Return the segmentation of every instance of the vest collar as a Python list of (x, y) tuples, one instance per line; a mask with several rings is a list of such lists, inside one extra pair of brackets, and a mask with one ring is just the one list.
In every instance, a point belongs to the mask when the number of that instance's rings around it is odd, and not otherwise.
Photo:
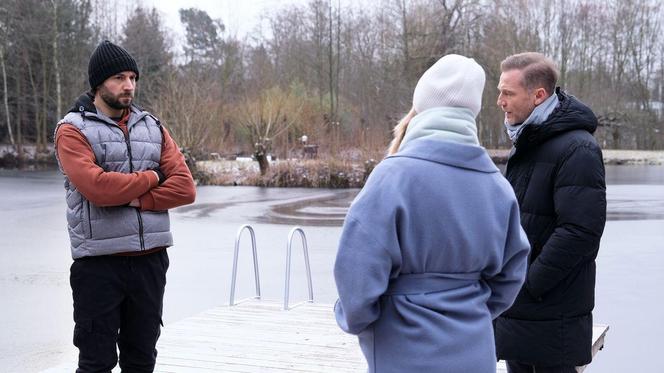
[[(109, 124), (117, 126), (117, 123), (112, 119), (100, 112), (98, 112), (96, 107), (94, 104), (94, 95), (90, 92), (86, 92), (79, 96), (75, 103), (69, 112), (78, 112), (86, 118), (93, 118)], [(127, 123), (127, 128), (131, 128), (135, 124), (150, 114), (133, 103), (130, 108), (131, 113)], [(155, 121), (159, 122), (156, 118)]]

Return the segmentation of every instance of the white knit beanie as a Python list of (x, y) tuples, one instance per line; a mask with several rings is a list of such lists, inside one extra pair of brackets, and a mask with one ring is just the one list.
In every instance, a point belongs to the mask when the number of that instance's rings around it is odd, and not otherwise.
[(413, 101), (413, 106), (418, 114), (428, 109), (436, 107), (461, 107), (470, 109), (475, 117), (479, 114), (481, 106), (483, 89), (485, 84), (485, 73), (482, 67), (473, 59), (451, 53), (441, 58), (422, 75), (418, 82), (414, 92)]

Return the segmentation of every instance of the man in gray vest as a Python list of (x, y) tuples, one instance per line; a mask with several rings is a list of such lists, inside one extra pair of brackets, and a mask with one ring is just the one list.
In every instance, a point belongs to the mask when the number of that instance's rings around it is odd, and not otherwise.
[(140, 75), (136, 62), (126, 50), (108, 41), (103, 41), (92, 54), (88, 68), (88, 76), (91, 90), (79, 97), (73, 107), (58, 124), (55, 131), (56, 157), (65, 178), (68, 229), (73, 260), (70, 278), (74, 304), (74, 343), (80, 351), (77, 372), (110, 372), (118, 362), (117, 348), (120, 352), (119, 363), (123, 372), (153, 372), (156, 360), (156, 343), (160, 333), (164, 290), (169, 262), (166, 248), (172, 245), (168, 209), (192, 203), (195, 197), (195, 185), (179, 148), (157, 118), (133, 104), (133, 95)]

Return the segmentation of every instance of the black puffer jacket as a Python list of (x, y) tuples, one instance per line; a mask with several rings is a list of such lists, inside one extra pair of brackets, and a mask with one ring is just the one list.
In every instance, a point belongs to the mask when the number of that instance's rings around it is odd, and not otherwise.
[(582, 365), (591, 362), (592, 312), (594, 306), (595, 262), (606, 217), (606, 199), (605, 174), (601, 150), (592, 134), (597, 126), (597, 119), (590, 109), (575, 98), (564, 93), (559, 88), (555, 91), (561, 102), (544, 123), (525, 127), (516, 143), (507, 165), (506, 176), (514, 188), (521, 210), (521, 223), (532, 245), (526, 281), (513, 306), (495, 321), (495, 331), (497, 354), (500, 359), (513, 360), (539, 365)]

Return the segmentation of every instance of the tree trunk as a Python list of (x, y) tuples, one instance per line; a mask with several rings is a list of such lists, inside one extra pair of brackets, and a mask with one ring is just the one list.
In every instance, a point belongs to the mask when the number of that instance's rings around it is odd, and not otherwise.
[(3, 98), (6, 117), (6, 121), (8, 129), (8, 133), (11, 145), (14, 146), (15, 144), (11, 123), (11, 118), (9, 109), (8, 98), (7, 76), (5, 63), (4, 48), (1, 44), (0, 46), (0, 66), (2, 71), (3, 81), (3, 88), (4, 96)]
[(334, 95), (334, 78), (333, 73), (334, 69), (333, 48), (333, 23), (332, 4), (332, 0), (329, 0), (328, 14), (329, 22), (329, 28), (328, 51), (328, 71), (329, 87), (330, 109), (330, 118), (332, 122), (336, 122)]
[(59, 60), (58, 56), (59, 52), (58, 35), (59, 37), (58, 22), (58, 13), (57, 0), (51, 0), (53, 7), (53, 63), (55, 76), (56, 90), (56, 119), (58, 120), (62, 117), (61, 92), (61, 78), (59, 64)]
[(402, 31), (401, 37), (402, 41), (403, 53), (403, 57), (404, 71), (407, 79), (409, 79), (412, 68), (410, 61), (411, 59), (410, 55), (409, 34), (409, 25), (407, 17), (407, 5), (405, 0), (400, 0), (402, 1), (398, 4), (400, 7), (400, 12)]
[[(23, 50), (23, 54), (25, 65), (28, 69), (27, 72), (32, 90), (32, 96), (31, 100), (34, 107), (34, 123), (36, 130), (36, 135), (35, 140), (37, 148), (37, 151), (41, 151), (42, 127), (40, 102), (38, 92), (37, 82), (35, 80), (33, 75), (32, 64), (29, 57), (27, 50)], [(19, 110), (19, 115), (21, 112)]]
[(334, 114), (335, 118), (339, 116), (339, 94), (341, 62), (341, 17), (340, 15), (341, 11), (341, 7), (340, 0), (337, 0), (337, 24), (336, 47), (336, 61), (335, 82), (334, 86), (335, 106), (335, 110)]
[(259, 164), (259, 167), (261, 175), (265, 175), (269, 168), (269, 163), (267, 159), (267, 153), (265, 145), (261, 143), (255, 143), (254, 155), (256, 159)]
[(47, 126), (48, 110), (46, 97), (48, 97), (48, 81), (47, 68), (49, 64), (47, 63), (48, 59), (46, 55), (47, 54), (44, 49), (42, 55), (42, 93), (40, 122), (37, 124), (42, 128), (39, 132), (37, 152), (46, 152), (47, 148)]
[(23, 103), (24, 97), (22, 96), (23, 92), (22, 87), (23, 89), (22, 80), (21, 70), (18, 66), (16, 74), (17, 79), (15, 79), (16, 85), (16, 95), (17, 99), (16, 112), (16, 146), (17, 158), (19, 159), (19, 163), (22, 163), (22, 159), (24, 158), (23, 151), (22, 125)]

